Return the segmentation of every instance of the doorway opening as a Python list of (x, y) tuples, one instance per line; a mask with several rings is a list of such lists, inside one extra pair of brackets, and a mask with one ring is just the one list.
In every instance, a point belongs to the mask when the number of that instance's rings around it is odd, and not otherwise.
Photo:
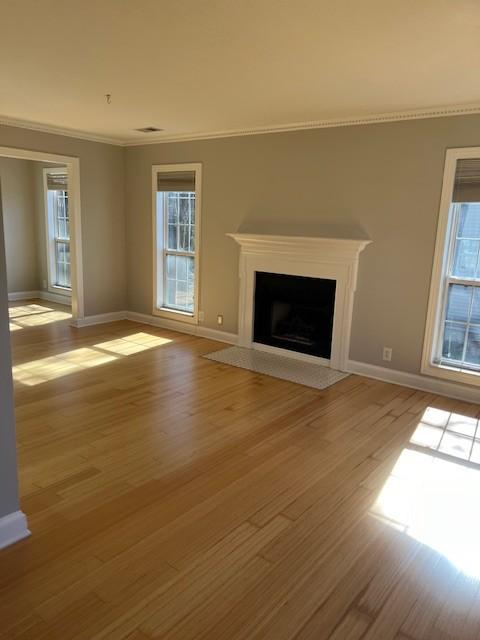
[(31, 151), (0, 147), (0, 176), (10, 317), (10, 330), (14, 333), (27, 328), (66, 320), (74, 326), (84, 317), (79, 170), (79, 159)]

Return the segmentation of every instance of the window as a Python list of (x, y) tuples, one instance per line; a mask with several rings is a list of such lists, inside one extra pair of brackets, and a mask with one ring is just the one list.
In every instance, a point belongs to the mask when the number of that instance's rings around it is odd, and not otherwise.
[(62, 289), (69, 293), (71, 289), (70, 240), (70, 230), (67, 176), (65, 169), (57, 170), (45, 169), (44, 178), (46, 201), (47, 256), (49, 277), (49, 289)]
[(200, 183), (200, 165), (185, 165), (157, 166), (153, 168), (154, 216), (154, 313), (160, 315), (177, 314), (177, 319), (193, 322), (197, 321), (198, 279), (198, 260), (200, 209), (199, 187)]
[(431, 290), (422, 372), (480, 385), (480, 149), (458, 150), (450, 150), (447, 154), (435, 259)]

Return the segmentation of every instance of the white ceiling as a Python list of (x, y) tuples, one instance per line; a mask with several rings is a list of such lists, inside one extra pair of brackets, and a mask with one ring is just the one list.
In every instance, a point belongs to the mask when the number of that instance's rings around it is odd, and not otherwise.
[[(329, 120), (346, 120), (407, 111), (480, 105), (480, 0), (2, 0), (0, 19), (0, 122), (11, 120), (74, 130), (120, 142), (152, 140), (148, 135), (134, 132), (135, 128), (152, 125), (163, 128), (165, 138), (283, 127)], [(112, 94), (111, 104), (107, 106), (104, 94)]]

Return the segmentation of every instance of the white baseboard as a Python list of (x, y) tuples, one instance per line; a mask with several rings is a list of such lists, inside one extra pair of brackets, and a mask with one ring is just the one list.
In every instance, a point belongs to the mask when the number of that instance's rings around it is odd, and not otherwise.
[(16, 542), (29, 536), (31, 533), (27, 526), (27, 520), (25, 514), (20, 510), (1, 517), (0, 518), (0, 550)]
[(206, 338), (217, 341), (233, 344), (237, 344), (237, 335), (235, 334), (222, 331), (201, 326), (163, 318), (156, 316), (127, 311), (126, 318), (132, 321), (168, 329), (179, 332)]
[(22, 291), (20, 292), (14, 292), (8, 293), (8, 300), (11, 301), (27, 300), (32, 299), (39, 298), (39, 291)]
[[(352, 373), (375, 379), (469, 402), (480, 403), (480, 392), (476, 387), (438, 379), (423, 375), (410, 373), (348, 359), (346, 371)], [(160, 317), (131, 311), (118, 311), (90, 316), (73, 321), (72, 325), (78, 328), (123, 320), (128, 320), (200, 337), (230, 344), (238, 344), (238, 335), (215, 329)], [(48, 292), (40, 291), (8, 293), (9, 300), (17, 300), (38, 298), (66, 304), (65, 297)]]
[(460, 384), (434, 378), (427, 376), (405, 372), (397, 370), (356, 361), (349, 360), (347, 364), (347, 370), (348, 372), (394, 384), (396, 384), (439, 395), (446, 396), (464, 401), (478, 403), (480, 402), (480, 392), (478, 388), (468, 385)]
[(128, 311), (126, 313), (127, 320), (158, 327), (189, 334), (195, 335), (196, 333), (197, 325), (188, 324), (177, 321), (146, 314)]
[(8, 301), (16, 301), (36, 299), (40, 299), (65, 305), (70, 306), (70, 296), (63, 295), (50, 292), (46, 291), (38, 290), (34, 291), (12, 292), (8, 294)]
[(43, 300), (54, 302), (68, 306), (71, 306), (71, 296), (67, 295), (58, 294), (46, 291), (40, 291), (36, 293), (38, 293), (38, 297)]
[(237, 334), (235, 334), (219, 330), (207, 328), (208, 327), (198, 326), (197, 329), (197, 336), (217, 341), (235, 345), (238, 343), (238, 338)]
[(88, 316), (81, 318), (72, 321), (72, 325), (78, 328), (100, 324), (108, 323), (127, 319), (127, 312), (123, 311), (116, 311), (118, 312), (113, 312)]

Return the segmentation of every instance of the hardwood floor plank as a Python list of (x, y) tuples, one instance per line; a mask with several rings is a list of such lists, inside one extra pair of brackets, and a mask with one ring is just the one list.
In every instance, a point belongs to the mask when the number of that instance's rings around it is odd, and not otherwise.
[[(0, 639), (71, 640), (345, 640), (443, 640), (480, 640), (480, 583), (434, 538), (432, 543), (428, 527), (440, 518), (436, 510), (446, 494), (415, 503), (429, 478), (464, 481), (466, 495), (478, 486), (475, 463), (467, 468), (457, 458), (409, 442), (421, 419), (434, 413), (440, 420), (452, 413), (477, 420), (480, 406), (353, 375), (322, 391), (206, 360), (200, 356), (223, 346), (219, 343), (126, 321), (75, 329), (65, 321), (48, 321), (58, 305), (41, 303), (42, 325), (25, 327), (12, 332), (21, 504), (28, 517), (33, 536), (0, 552)], [(476, 537), (462, 537), (462, 526), (455, 528), (460, 548)]]

